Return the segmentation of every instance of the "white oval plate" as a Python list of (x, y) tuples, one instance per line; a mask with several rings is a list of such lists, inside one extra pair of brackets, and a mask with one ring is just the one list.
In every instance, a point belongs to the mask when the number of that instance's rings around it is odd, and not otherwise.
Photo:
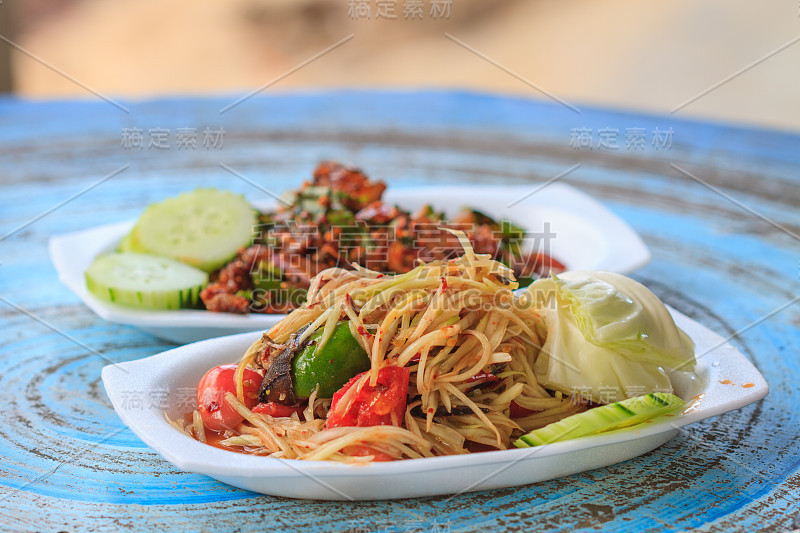
[(747, 405), (764, 397), (768, 391), (768, 385), (758, 371), (745, 357), (718, 335), (676, 311), (672, 311), (677, 324), (696, 342), (698, 363), (695, 373), (675, 376), (676, 391), (683, 399), (693, 399), (683, 414), (657, 420), (634, 429), (586, 437), (539, 447), (361, 465), (350, 465), (320, 461), (285, 460), (245, 455), (212, 447), (194, 440), (176, 430), (165, 421), (164, 411), (172, 417), (183, 416), (192, 409), (196, 384), (207, 369), (219, 364), (237, 361), (249, 345), (259, 337), (259, 333), (247, 333), (204, 341), (170, 350), (145, 359), (106, 366), (101, 373), (108, 396), (121, 419), (134, 433), (171, 463), (182, 470), (201, 473), (234, 486), (261, 493), (294, 498), (329, 500), (375, 500), (450, 494), (513, 486), (551, 479), (624, 461), (652, 450), (674, 437), (682, 426)]
[[(582, 192), (566, 184), (554, 183), (537, 191), (537, 185), (523, 186), (453, 186), (389, 189), (383, 199), (413, 212), (428, 202), (453, 217), (462, 206), (472, 206), (494, 217), (504, 217), (526, 229), (530, 235), (555, 234), (549, 241), (549, 252), (571, 270), (604, 270), (626, 274), (644, 265), (651, 259), (648, 249), (632, 228), (602, 205)], [(98, 315), (109, 321), (134, 326), (163, 339), (181, 344), (214, 337), (269, 328), (286, 315), (259, 314), (241, 315), (193, 310), (153, 311), (132, 309), (99, 300), (89, 293), (86, 287), (84, 272), (98, 254), (114, 250), (119, 241), (131, 228), (134, 222), (130, 221), (52, 237), (49, 244), (50, 256), (61, 281)], [(255, 206), (262, 209), (274, 208), (274, 203), (254, 202)]]

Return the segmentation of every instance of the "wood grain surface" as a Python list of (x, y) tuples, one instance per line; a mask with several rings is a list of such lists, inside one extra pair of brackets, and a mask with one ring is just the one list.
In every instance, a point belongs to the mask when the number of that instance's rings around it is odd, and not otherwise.
[[(800, 190), (800, 136), (581, 107), (578, 113), (557, 104), (455, 92), (344, 92), (258, 96), (220, 113), (237, 97), (136, 102), (28, 102), (0, 99), (0, 389), (5, 392), (0, 438), (0, 529), (12, 531), (206, 531), (283, 529), (309, 531), (667, 531), (789, 531), (800, 508), (798, 401)], [(353, 162), (395, 187), (436, 183), (536, 184), (550, 180), (579, 162), (581, 166), (561, 179), (597, 197), (639, 231), (654, 254), (650, 264), (633, 274), (671, 305), (731, 340), (753, 361), (771, 385), (770, 395), (759, 403), (689, 427), (656, 451), (621, 464), (535, 485), (455, 496), (386, 502), (344, 503), (301, 501), (257, 495), (229, 487), (201, 475), (179, 472), (138, 440), (117, 418), (101, 386), (100, 371), (104, 364), (149, 356), (170, 346), (133, 328), (101, 321), (59, 282), (46, 252), (49, 236), (134, 217), (150, 202), (203, 185), (242, 191), (254, 200), (299, 185), (323, 157)], [(224, 129), (222, 147), (203, 147), (204, 129)], [(151, 130), (168, 130), (168, 148), (149, 147)], [(576, 130), (591, 130), (592, 149), (576, 147)], [(196, 146), (177, 146), (178, 130), (197, 133)], [(626, 146), (626, 133), (645, 131), (645, 146)], [(123, 140), (141, 128), (143, 148), (125, 148)], [(602, 132), (617, 129), (617, 147), (599, 146)], [(655, 129), (673, 132), (670, 146), (652, 142)]]

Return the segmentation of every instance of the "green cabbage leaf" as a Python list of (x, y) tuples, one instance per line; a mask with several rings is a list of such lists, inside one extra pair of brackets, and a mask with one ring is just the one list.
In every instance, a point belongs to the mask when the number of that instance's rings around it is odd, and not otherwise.
[(694, 343), (675, 323), (665, 305), (648, 289), (634, 280), (618, 274), (596, 271), (576, 271), (538, 280), (526, 289), (533, 303), (533, 308), (542, 318), (545, 341), (534, 365), (534, 373), (543, 386), (573, 395), (578, 394), (597, 403), (607, 403), (653, 392), (665, 392), (673, 389), (666, 368), (688, 371), (695, 369)]

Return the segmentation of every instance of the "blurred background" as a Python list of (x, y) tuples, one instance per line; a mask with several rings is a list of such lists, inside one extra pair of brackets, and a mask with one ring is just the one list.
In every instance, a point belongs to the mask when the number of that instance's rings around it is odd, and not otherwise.
[(0, 15), (0, 89), (28, 98), (93, 98), (89, 91), (135, 99), (167, 95), (242, 93), (275, 81), (269, 91), (332, 87), (459, 88), (547, 98), (543, 91), (567, 101), (666, 114), (674, 110), (677, 115), (800, 131), (800, 2), (796, 0), (747, 1), (743, 0), (677, 0), (662, 2), (563, 0), (451, 0), (225, 0), (1, 0)]

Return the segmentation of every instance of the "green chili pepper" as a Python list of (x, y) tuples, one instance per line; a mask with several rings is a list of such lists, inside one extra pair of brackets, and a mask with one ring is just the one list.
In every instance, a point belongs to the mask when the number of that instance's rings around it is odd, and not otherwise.
[(529, 277), (523, 276), (518, 279), (517, 278), (518, 285), (519, 283), (518, 288), (524, 288), (528, 286), (536, 280), (533, 277)]
[(275, 265), (272, 262), (263, 260), (258, 263), (258, 268), (253, 272), (251, 272), (251, 278), (255, 287), (255, 288), (268, 291), (280, 289), (283, 278), (283, 274), (280, 268)]
[(362, 346), (350, 331), (349, 321), (341, 321), (335, 327), (333, 333), (324, 345), (319, 346), (319, 341), (323, 333), (323, 327), (311, 335), (307, 344), (295, 357), (292, 364), (292, 379), (295, 396), (307, 398), (319, 383), (318, 398), (331, 398), (350, 378), (370, 368), (370, 360)]

